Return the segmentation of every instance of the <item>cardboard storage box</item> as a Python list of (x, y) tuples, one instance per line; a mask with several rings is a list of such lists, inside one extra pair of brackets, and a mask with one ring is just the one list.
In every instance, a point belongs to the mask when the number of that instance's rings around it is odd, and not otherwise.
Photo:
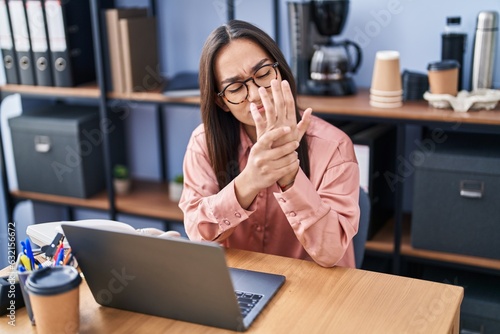
[[(105, 179), (102, 144), (104, 136), (99, 126), (99, 116), (97, 107), (85, 106), (70, 106), (59, 104), (24, 113), (20, 116), (9, 119), (9, 123), (11, 130), (13, 150), (19, 190), (82, 198), (87, 198), (104, 189), (105, 185)], [(114, 129), (117, 135), (122, 127), (117, 123), (109, 129)], [(122, 155), (119, 160), (124, 160)]]
[(412, 246), (416, 248), (461, 254), (496, 259), (500, 259), (500, 248), (498, 244), (500, 237), (500, 149), (498, 145), (498, 136), (465, 134), (458, 136), (450, 134), (442, 138), (443, 144), (433, 143), (427, 146), (429, 150), (420, 152), (421, 159), (416, 167), (415, 176), (411, 237)]

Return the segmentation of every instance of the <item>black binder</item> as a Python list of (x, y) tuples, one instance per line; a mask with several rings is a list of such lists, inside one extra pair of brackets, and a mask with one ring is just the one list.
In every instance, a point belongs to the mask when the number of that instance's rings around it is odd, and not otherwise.
[(12, 34), (11, 25), (11, 21), (9, 16), (9, 12), (7, 4), (5, 0), (0, 0), (0, 46), (3, 58), (2, 60), (5, 71), (7, 84), (19, 84), (19, 77), (17, 67), (17, 58), (14, 46), (14, 42)]
[(45, 19), (47, 23), (52, 69), (54, 82), (54, 86), (63, 87), (70, 87), (95, 80), (95, 69), (94, 50), (92, 38), (92, 33), (90, 9), (90, 1), (74, 1), (44, 0), (45, 15)]
[(26, 13), (24, 3), (22, 0), (8, 0), (8, 4), (12, 28), (12, 34), (14, 38), (14, 45), (16, 52), (20, 83), (24, 85), (36, 85), (30, 39)]
[(26, 0), (25, 4), (31, 43), (36, 81), (39, 86), (53, 86), (52, 74), (50, 56), (50, 52), (48, 42), (48, 38), (45, 19), (43, 11), (43, 5), (42, 0)]

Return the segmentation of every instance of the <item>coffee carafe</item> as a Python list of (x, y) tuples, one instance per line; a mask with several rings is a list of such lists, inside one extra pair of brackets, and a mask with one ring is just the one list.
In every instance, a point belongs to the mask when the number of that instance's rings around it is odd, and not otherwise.
[(341, 96), (354, 94), (356, 89), (352, 76), (358, 69), (361, 63), (362, 55), (360, 47), (352, 41), (335, 41), (333, 37), (341, 34), (348, 16), (349, 6), (349, 0), (317, 0), (305, 1), (289, 1), (288, 3), (292, 57), (292, 68), (296, 77), (299, 94)]
[(331, 42), (327, 44), (317, 46), (312, 58), (310, 67), (311, 89), (319, 93), (323, 93), (336, 96), (341, 95), (350, 95), (355, 93), (356, 89), (353, 81), (351, 75), (357, 71), (361, 63), (361, 50), (357, 44), (348, 40), (338, 42)]
[(311, 3), (311, 17), (318, 31), (321, 35), (328, 36), (328, 43), (317, 45), (316, 44), (310, 67), (310, 78), (309, 87), (313, 93), (323, 95), (350, 95), (356, 93), (356, 88), (352, 79), (352, 75), (357, 71), (361, 63), (362, 57), (361, 48), (355, 43), (348, 40), (337, 42), (333, 41), (333, 36), (340, 34), (344, 28), (349, 9), (349, 0), (313, 0)]

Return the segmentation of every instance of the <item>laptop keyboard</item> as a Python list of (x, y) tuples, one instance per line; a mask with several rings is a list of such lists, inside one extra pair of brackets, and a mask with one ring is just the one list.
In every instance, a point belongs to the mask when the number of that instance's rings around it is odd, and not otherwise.
[(250, 311), (251, 311), (258, 302), (262, 299), (263, 295), (250, 293), (241, 291), (235, 291), (238, 302), (241, 312), (244, 318)]

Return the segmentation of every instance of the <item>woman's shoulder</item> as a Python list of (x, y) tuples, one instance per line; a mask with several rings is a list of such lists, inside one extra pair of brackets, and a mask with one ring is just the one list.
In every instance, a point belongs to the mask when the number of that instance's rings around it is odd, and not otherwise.
[(351, 140), (347, 134), (340, 129), (335, 126), (327, 121), (317, 116), (312, 115), (311, 122), (306, 134), (310, 137), (315, 138), (322, 140), (338, 142), (351, 142)]
[(331, 156), (331, 163), (336, 165), (345, 162), (352, 162), (356, 160), (353, 142), (349, 136), (343, 131), (327, 121), (316, 116), (313, 116), (311, 123), (307, 131), (310, 153), (316, 159), (321, 160)]
[(195, 150), (197, 149), (206, 150), (206, 145), (205, 128), (203, 123), (201, 124), (200, 124), (192, 131), (188, 146), (188, 149)]
[(200, 137), (200, 136), (204, 138), (205, 136), (205, 128), (203, 123), (200, 123), (192, 132), (191, 138), (192, 137)]

